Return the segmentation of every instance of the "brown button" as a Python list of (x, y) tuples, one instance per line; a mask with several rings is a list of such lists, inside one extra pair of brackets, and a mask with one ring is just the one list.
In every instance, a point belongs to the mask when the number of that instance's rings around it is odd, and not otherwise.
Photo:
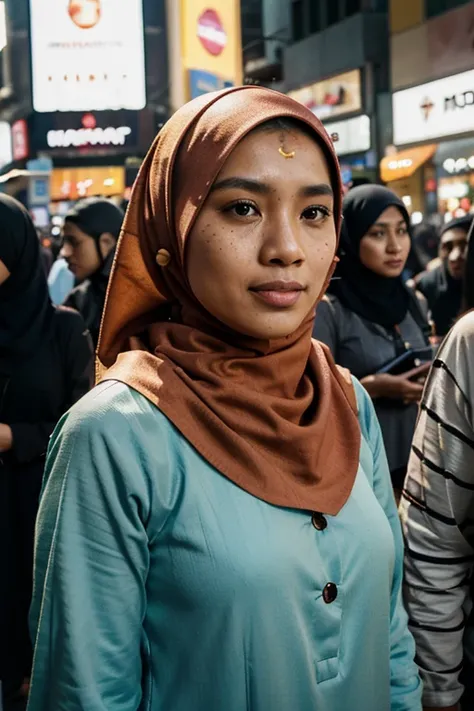
[(329, 582), (323, 590), (323, 599), (325, 603), (329, 604), (335, 601), (338, 595), (338, 591), (337, 587), (335, 583)]
[(314, 512), (312, 516), (312, 524), (316, 530), (321, 531), (325, 530), (326, 529), (328, 524), (327, 520), (323, 514), (319, 512)]

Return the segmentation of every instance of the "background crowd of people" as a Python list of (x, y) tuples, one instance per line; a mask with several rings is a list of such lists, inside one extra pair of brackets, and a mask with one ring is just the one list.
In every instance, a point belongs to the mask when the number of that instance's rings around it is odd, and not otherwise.
[[(417, 659), (426, 686), (425, 704), (453, 709), (463, 691), (458, 679), (463, 660), (463, 635), (474, 662), (474, 638), (464, 630), (469, 621), (469, 587), (474, 559), (472, 505), (474, 486), (474, 391), (470, 367), (474, 345), (474, 315), (461, 316), (474, 307), (474, 242), (471, 238), (473, 215), (460, 215), (437, 231), (430, 225), (412, 226), (404, 203), (385, 186), (369, 184), (355, 186), (344, 196), (337, 268), (317, 309), (312, 336), (329, 348), (335, 362), (358, 378), (373, 402), (386, 450), (393, 489), (400, 500), (406, 543), (406, 603), (418, 650)], [(65, 217), (59, 254), (45, 254), (27, 210), (11, 197), (0, 196), (0, 571), (0, 673), (5, 708), (28, 695), (33, 656), (28, 626), (28, 612), (32, 597), (34, 533), (49, 439), (64, 414), (91, 389), (102, 316), (124, 213), (117, 205), (99, 197), (79, 201)], [(328, 138), (316, 122), (304, 115), (300, 119), (313, 127), (300, 132), (297, 124), (271, 124), (257, 135), (257, 141), (281, 141), (310, 143), (316, 134), (326, 154), (323, 173), (337, 170), (329, 158)], [(215, 326), (208, 313), (196, 311), (185, 277), (179, 290), (172, 278), (167, 287), (196, 319), (196, 328), (209, 328), (215, 340), (201, 347), (204, 355), (216, 348)], [(187, 322), (165, 337), (168, 350), (183, 370), (204, 367), (179, 361), (178, 350), (198, 342), (183, 331), (195, 325)], [(198, 260), (202, 301), (214, 294), (206, 280), (216, 278), (211, 266)], [(56, 711), (39, 700), (43, 690), (32, 696), (32, 711)], [(138, 188), (124, 226), (129, 229), (141, 196)], [(249, 158), (242, 153), (236, 160), (236, 169), (247, 168)], [(238, 219), (247, 219), (250, 203), (242, 201)], [(171, 251), (159, 250), (158, 266), (165, 265)], [(216, 399), (210, 423), (225, 405)], [(312, 525), (325, 528), (327, 522), (322, 514)], [(165, 336), (154, 333), (149, 342), (161, 344)], [(135, 281), (145, 291), (146, 280), (139, 273)], [(44, 558), (40, 524), (38, 558)], [(369, 439), (376, 440), (368, 414)], [(207, 245), (213, 239), (201, 224)], [(54, 610), (49, 609), (49, 624), (54, 627)], [(250, 148), (258, 166), (257, 144)], [(38, 689), (53, 682), (36, 680)], [(359, 414), (366, 406), (359, 393)], [(236, 409), (246, 407), (235, 395)], [(238, 144), (231, 131), (227, 143)], [(391, 707), (416, 710), (417, 705)], [(184, 169), (193, 170), (188, 156)], [(329, 667), (320, 674), (334, 676)], [(220, 373), (219, 387), (226, 388)], [(145, 386), (133, 385), (142, 394)]]

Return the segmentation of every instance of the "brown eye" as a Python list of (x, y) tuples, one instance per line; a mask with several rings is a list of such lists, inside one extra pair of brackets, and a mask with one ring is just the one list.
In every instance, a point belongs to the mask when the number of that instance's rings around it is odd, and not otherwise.
[(303, 219), (311, 221), (319, 221), (328, 217), (330, 213), (329, 209), (324, 206), (311, 206), (303, 211), (302, 215)]
[(235, 213), (239, 216), (244, 217), (248, 216), (253, 213), (252, 212), (253, 209), (251, 205), (247, 204), (239, 204), (234, 207), (234, 209)]
[(374, 231), (369, 233), (369, 236), (373, 238), (379, 239), (383, 239), (385, 236), (385, 232), (382, 230), (377, 230), (379, 231)]
[(248, 201), (239, 201), (233, 203), (225, 208), (223, 212), (232, 213), (239, 217), (243, 218), (254, 216), (258, 214), (257, 209), (254, 204)]

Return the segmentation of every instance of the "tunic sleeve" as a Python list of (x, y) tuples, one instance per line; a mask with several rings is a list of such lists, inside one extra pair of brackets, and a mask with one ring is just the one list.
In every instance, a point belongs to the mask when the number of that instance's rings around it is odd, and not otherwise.
[(403, 542), (401, 528), (391, 483), (389, 470), (380, 428), (372, 402), (363, 387), (355, 381), (358, 395), (359, 415), (362, 431), (372, 451), (374, 479), (374, 492), (389, 521), (393, 536), (395, 548), (395, 559), (391, 585), (390, 649), (391, 711), (421, 711), (421, 683), (415, 661), (415, 646), (413, 638), (408, 628), (408, 618), (402, 602), (403, 556)]
[[(146, 455), (140, 451), (140, 442), (146, 423), (140, 421), (132, 391), (115, 383), (105, 383), (90, 394), (66, 416), (55, 431), (50, 445), (37, 527), (34, 592), (31, 616), (31, 624), (35, 648), (29, 711), (135, 711), (140, 707), (147, 645), (142, 625), (146, 608), (146, 581), (149, 564), (148, 541), (146, 525), (150, 509), (150, 488), (146, 478)], [(111, 406), (106, 397), (110, 388), (122, 388)]]
[(401, 506), (401, 512), (406, 543), (405, 596), (411, 627), (417, 643), (417, 657), (424, 684), (424, 701), (427, 706), (450, 706), (458, 702), (463, 691), (459, 676), (463, 663), (463, 637), (467, 647), (469, 638), (466, 633), (466, 612), (472, 604), (469, 598), (469, 584), (474, 568), (474, 432), (472, 416), (474, 397), (474, 381), (472, 377), (472, 354), (474, 346), (474, 313), (458, 322), (439, 351), (426, 386), (415, 436)]

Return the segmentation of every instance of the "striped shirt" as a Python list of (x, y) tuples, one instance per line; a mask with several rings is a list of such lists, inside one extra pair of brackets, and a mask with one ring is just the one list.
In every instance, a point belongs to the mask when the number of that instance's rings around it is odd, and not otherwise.
[(400, 509), (406, 544), (405, 565), (405, 601), (410, 620), (410, 627), (417, 644), (417, 658), (424, 684), (424, 703), (428, 706), (449, 706), (457, 703), (463, 692), (460, 674), (464, 662), (474, 669), (474, 628), (471, 623), (473, 592), (471, 578), (474, 566), (474, 312), (470, 312), (457, 323), (440, 349), (426, 386), (416, 430)]

